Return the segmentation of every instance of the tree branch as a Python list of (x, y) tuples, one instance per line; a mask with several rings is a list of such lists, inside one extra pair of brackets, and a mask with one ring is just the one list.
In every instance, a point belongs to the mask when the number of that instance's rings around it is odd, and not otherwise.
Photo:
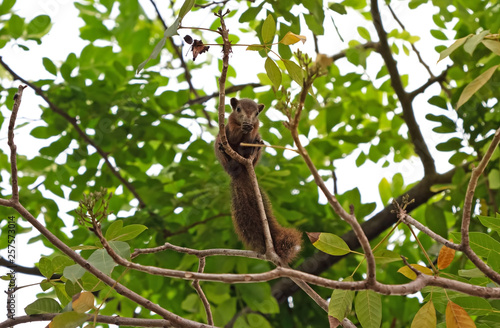
[(387, 35), (383, 27), (377, 0), (371, 0), (371, 11), (373, 22), (379, 38), (379, 45), (378, 49), (387, 67), (391, 80), (391, 84), (401, 104), (403, 112), (403, 117), (407, 125), (411, 139), (415, 147), (415, 153), (419, 156), (424, 168), (424, 175), (431, 175), (436, 172), (434, 160), (431, 155), (415, 118), (412, 104), (412, 100), (408, 93), (404, 89), (395, 59), (393, 58), (389, 44), (388, 45)]
[(266, 260), (265, 255), (252, 251), (246, 250), (224, 249), (213, 249), (199, 250), (177, 246), (169, 243), (165, 243), (164, 245), (158, 247), (141, 249), (135, 249), (131, 256), (132, 259), (142, 254), (148, 254), (160, 252), (167, 250), (172, 250), (181, 253), (192, 255), (199, 257), (220, 256), (234, 256)]
[[(207, 317), (207, 323), (210, 325), (214, 325), (213, 317), (211, 311), (210, 304), (200, 285), (199, 280), (193, 280), (192, 283), (193, 288), (195, 289), (200, 298), (205, 309), (205, 310)], [(206, 262), (205, 257), (200, 257), (199, 260), (199, 265), (198, 272), (201, 273), (204, 271), (205, 265)]]
[[(437, 193), (429, 189), (435, 184), (443, 184), (451, 182), (456, 169), (453, 169), (444, 174), (437, 174), (425, 177), (407, 192), (411, 199), (416, 199), (413, 203), (407, 206), (408, 213), (426, 202)], [(369, 220), (362, 223), (361, 226), (368, 239), (372, 240), (394, 224), (398, 220), (396, 215), (392, 211), (394, 206), (390, 205), (385, 207), (383, 210), (376, 214)], [(334, 264), (341, 260), (345, 256), (332, 256), (322, 252), (318, 252), (308, 258), (296, 269), (305, 272), (315, 275), (319, 275), (330, 268)], [(282, 279), (273, 285), (272, 290), (273, 296), (281, 303), (285, 302), (287, 298), (297, 291), (297, 286), (287, 279)], [(351, 230), (340, 237), (346, 242), (350, 249), (356, 249), (360, 247), (359, 241), (353, 231)], [(396, 200), (401, 203), (402, 199), (401, 195)]]
[[(17, 183), (12, 182), (12, 192), (13, 196), (9, 201), (11, 207), (14, 209), (53, 244), (57, 248), (73, 260), (83, 268), (92, 274), (104, 283), (112, 288), (118, 293), (123, 296), (170, 321), (174, 325), (182, 327), (191, 327), (195, 328), (202, 327), (208, 327), (206, 325), (180, 317), (143, 297), (127, 288), (102, 272), (92, 265), (58, 238), (51, 232), (27, 210), (23, 206), (19, 201), (19, 197), (15, 197), (19, 192)], [(17, 166), (15, 160), (16, 146), (14, 143), (14, 135), (13, 131), (16, 117), (24, 87), (20, 86), (16, 97), (15, 98), (15, 103), (9, 126), (9, 132), (8, 143), (12, 153), (15, 155), (11, 157), (11, 163), (12, 171), (11, 173), (12, 181), (17, 181)]]
[(228, 37), (228, 32), (223, 17), (229, 12), (228, 10), (224, 16), (220, 10), (216, 16), (220, 18), (221, 26), (219, 29), (223, 40), (223, 64), (221, 74), (219, 81), (219, 104), (218, 111), (219, 133), (222, 145), (226, 154), (244, 166), (248, 173), (256, 196), (260, 217), (262, 221), (266, 247), (266, 256), (274, 263), (280, 263), (280, 259), (276, 253), (274, 247), (268, 221), (266, 216), (262, 198), (255, 173), (253, 166), (253, 159), (251, 158), (246, 159), (232, 149), (228, 142), (225, 129), (225, 86), (229, 64), (229, 54), (232, 52), (231, 47), (231, 43)]

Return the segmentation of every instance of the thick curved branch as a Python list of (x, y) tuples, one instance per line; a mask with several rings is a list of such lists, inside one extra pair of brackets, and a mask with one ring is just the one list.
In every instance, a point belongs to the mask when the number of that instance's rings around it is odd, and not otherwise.
[(10, 73), (14, 80), (18, 80), (27, 85), (48, 104), (50, 109), (55, 113), (59, 115), (72, 125), (75, 130), (85, 142), (95, 148), (113, 174), (134, 196), (138, 200), (140, 208), (145, 208), (146, 204), (129, 181), (126, 180), (120, 173), (116, 167), (110, 162), (108, 154), (96, 144), (94, 140), (88, 136), (78, 124), (76, 119), (68, 114), (52, 102), (46, 95), (41, 88), (40, 88), (21, 77), (10, 68), (3, 60), (0, 55), (0, 64)]
[(379, 38), (379, 45), (378, 49), (387, 67), (391, 80), (391, 84), (401, 104), (403, 112), (403, 117), (407, 125), (411, 139), (415, 147), (415, 153), (419, 156), (424, 168), (425, 175), (431, 175), (436, 172), (434, 160), (432, 157), (424, 139), (415, 117), (412, 104), (412, 99), (405, 90), (400, 75), (398, 71), (397, 64), (393, 56), (388, 42), (387, 35), (383, 27), (380, 13), (378, 5), (378, 0), (371, 0), (371, 11), (373, 22)]

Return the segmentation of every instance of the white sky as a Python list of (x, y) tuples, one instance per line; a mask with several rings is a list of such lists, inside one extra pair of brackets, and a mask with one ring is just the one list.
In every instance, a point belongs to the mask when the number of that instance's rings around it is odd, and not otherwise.
[[(21, 76), (29, 80), (52, 78), (51, 74), (46, 72), (42, 64), (42, 57), (50, 57), (57, 65), (71, 52), (79, 53), (88, 42), (79, 39), (79, 27), (83, 25), (83, 21), (77, 17), (78, 13), (71, 0), (23, 0), (16, 3), (14, 9), (17, 14), (30, 20), (37, 15), (46, 14), (51, 17), (53, 24), (51, 31), (43, 40), (43, 44), (39, 47), (32, 42), (26, 43), (31, 49), (27, 52), (22, 50), (13, 43), (9, 43), (0, 53), (6, 62)], [(394, 173), (401, 172), (407, 184), (420, 179), (423, 175), (422, 167), (418, 158), (383, 169), (380, 165), (368, 161), (360, 168), (356, 168), (355, 161), (360, 151), (356, 151), (354, 155), (342, 160), (336, 161), (339, 193), (358, 187), (362, 194), (362, 202), (377, 202), (377, 211), (382, 208), (378, 191), (378, 184), (383, 176), (390, 181)], [(437, 44), (426, 26), (433, 26), (431, 6), (423, 5), (416, 11), (409, 11), (406, 1), (393, 2), (393, 8), (404, 23), (407, 30), (413, 35), (419, 35), (422, 39), (415, 44), (436, 76), (450, 61), (444, 60), (437, 65), (438, 54), (433, 50)], [(16, 142), (20, 153), (33, 157), (40, 148), (48, 144), (47, 140), (41, 140), (29, 136), (29, 132), (33, 127), (44, 124), (40, 119), (41, 111), (37, 105), (45, 103), (30, 89), (25, 89), (23, 96), (23, 102), (17, 125), (30, 120), (33, 123), (16, 131)], [(428, 95), (439, 93), (439, 86), (435, 85), (427, 90), (425, 94), (418, 97), (414, 103), (415, 114), (436, 161), (438, 172), (445, 172), (452, 167), (447, 163), (448, 157), (435, 151), (435, 145), (443, 141), (443, 136), (432, 132), (433, 125), (426, 123), (424, 116), (431, 111), (436, 114), (437, 109), (427, 104)], [(230, 64), (238, 68), (238, 78), (234, 83), (258, 82), (254, 67), (259, 67), (263, 73), (264, 60), (254, 53), (245, 51), (236, 47)], [(34, 231), (32, 233), (19, 235), (17, 241), (17, 265), (32, 266), (43, 255), (47, 255), (51, 252), (39, 242), (27, 246), (27, 241), (38, 233)], [(357, 39), (363, 42), (355, 28), (362, 23), (376, 40), (375, 29), (355, 13), (351, 12), (345, 16), (334, 14), (334, 19), (344, 40)], [(398, 57), (400, 73), (410, 75), (409, 91), (418, 87), (428, 79), (428, 75), (414, 55), (407, 57), (403, 55)], [(340, 40), (330, 20), (327, 16), (325, 20), (326, 36), (319, 36), (320, 51), (325, 54), (332, 55), (347, 47)], [(216, 66), (200, 72), (195, 72), (193, 81), (196, 87), (204, 88), (207, 93), (216, 91), (215, 78), (217, 71)], [(39, 287), (31, 287), (20, 290), (17, 294), (17, 315), (23, 315), (25, 306), (35, 300), (34, 294), (42, 291)], [(199, 13), (191, 14), (184, 18), (183, 25), (204, 27), (211, 22), (211, 17), (207, 18)], [(386, 31), (398, 27), (390, 14), (381, 3), (382, 16)], [(294, 47), (314, 55), (312, 36), (309, 31), (301, 31), (308, 39), (307, 44)], [(382, 63), (380, 56), (372, 55), (367, 67), (376, 67), (373, 72), (367, 72), (373, 79)], [(17, 274), (18, 285), (24, 285), (41, 281), (38, 277), (33, 277)], [(0, 130), (0, 147), (7, 152), (6, 137), (7, 123)], [(66, 217), (64, 213), (74, 208), (76, 203), (61, 202), (61, 217)], [(173, 21), (168, 11), (161, 9), (162, 0), (157, 2), (168, 25)], [(277, 111), (267, 110), (266, 114), (273, 120), (280, 118)], [(17, 327), (45, 327), (47, 323), (30, 323)], [(149, 14), (154, 14), (151, 4), (146, 0), (141, 0)], [(353, 68), (345, 59), (336, 63), (341, 67)], [(5, 306), (0, 306), (0, 322), (5, 318)], [(6, 117), (10, 117), (10, 109), (0, 108), (1, 113)], [(259, 41), (255, 38), (239, 40), (243, 43), (255, 43)], [(233, 19), (230, 29), (235, 30), (240, 26)], [(11, 83), (3, 81), (4, 86), (18, 86), (18, 82)], [(210, 50), (215, 63), (219, 52)], [(2, 176), (5, 182), (11, 178), (4, 170)], [(4, 208), (0, 208), (2, 221), (7, 214)], [(234, 3), (228, 2), (228, 8), (237, 9)], [(3, 282), (1, 290), (7, 289), (7, 283)], [(438, 114), (454, 114), (455, 113), (442, 111)], [(262, 11), (258, 19), (265, 19)], [(0, 274), (4, 274), (5, 270), (1, 267)], [(331, 178), (326, 184), (332, 186)], [(205, 78), (212, 73), (214, 78)], [(248, 62), (254, 63), (248, 68)], [(320, 202), (325, 202), (322, 196)], [(180, 42), (178, 36), (176, 42)]]

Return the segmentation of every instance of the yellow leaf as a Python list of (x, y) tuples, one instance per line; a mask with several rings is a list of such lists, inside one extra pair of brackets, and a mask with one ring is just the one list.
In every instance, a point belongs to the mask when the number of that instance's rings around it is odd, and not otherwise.
[[(402, 274), (408, 278), (412, 280), (416, 280), (416, 276), (415, 272), (408, 267), (404, 266), (397, 271)], [(411, 266), (422, 273), (429, 275), (433, 275), (433, 274), (432, 270), (426, 267), (416, 264), (411, 264)]]
[(452, 262), (454, 258), (455, 254), (455, 250), (447, 247), (443, 246), (440, 251), (438, 258), (437, 265), (440, 270), (447, 268)]
[(300, 41), (302, 41), (304, 44), (306, 41), (306, 37), (301, 35), (298, 35), (294, 33), (290, 32), (288, 32), (279, 43), (281, 43), (285, 45), (289, 45), (294, 44)]
[(445, 314), (446, 316), (446, 324), (447, 328), (477, 328), (474, 322), (463, 308), (456, 304), (451, 301), (448, 301)]
[(79, 293), (74, 295), (72, 299), (72, 307), (75, 312), (80, 313), (84, 313), (93, 308), (94, 306), (94, 296), (91, 292), (85, 291), (86, 292)]
[(422, 307), (417, 313), (412, 321), (411, 328), (435, 328), (437, 323), (436, 314), (434, 306), (432, 300), (422, 306)]

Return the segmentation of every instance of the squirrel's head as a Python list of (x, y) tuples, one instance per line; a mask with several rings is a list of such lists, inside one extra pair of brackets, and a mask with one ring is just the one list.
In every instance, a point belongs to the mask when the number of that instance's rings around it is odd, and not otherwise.
[(241, 99), (231, 98), (231, 106), (233, 110), (233, 115), (238, 123), (241, 124), (242, 128), (244, 132), (250, 132), (258, 121), (258, 116), (264, 108), (264, 104), (258, 104), (250, 99)]

